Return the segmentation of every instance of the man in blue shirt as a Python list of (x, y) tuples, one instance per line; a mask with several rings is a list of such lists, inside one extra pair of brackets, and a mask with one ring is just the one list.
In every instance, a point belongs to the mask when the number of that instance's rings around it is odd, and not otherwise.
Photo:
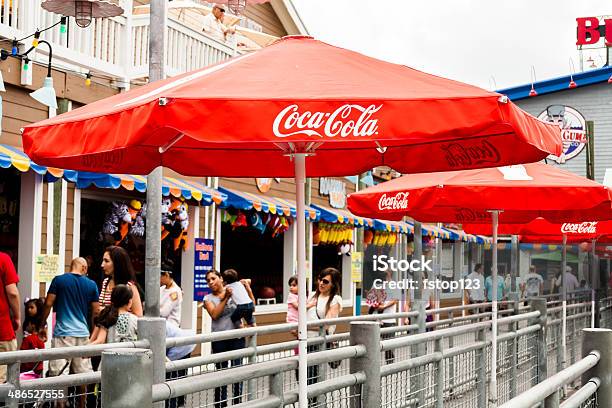
[[(42, 321), (46, 321), (52, 307), (56, 314), (56, 321), (53, 333), (52, 348), (86, 345), (89, 339), (89, 318), (93, 319), (99, 313), (98, 292), (96, 284), (86, 276), (88, 264), (84, 258), (77, 257), (71, 263), (71, 272), (56, 276), (52, 281), (47, 294)], [(92, 372), (90, 358), (74, 358), (69, 359), (52, 360), (49, 364), (49, 376), (67, 375), (71, 372), (76, 373)], [(84, 407), (84, 399), (80, 402)], [(61, 408), (64, 403), (58, 404)]]
[[(504, 300), (506, 290), (504, 278), (499, 276), (497, 278), (497, 300), (500, 301)], [(490, 303), (493, 299), (493, 289), (492, 276), (488, 276), (485, 281), (485, 289), (487, 298)]]

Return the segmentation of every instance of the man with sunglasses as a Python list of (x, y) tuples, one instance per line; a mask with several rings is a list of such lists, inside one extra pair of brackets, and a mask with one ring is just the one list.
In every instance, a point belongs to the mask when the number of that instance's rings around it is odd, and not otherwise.
[(225, 9), (224, 5), (215, 3), (212, 7), (212, 12), (204, 18), (204, 22), (203, 31), (215, 39), (221, 42), (227, 42), (227, 36), (235, 33), (235, 27), (226, 27), (223, 23)]

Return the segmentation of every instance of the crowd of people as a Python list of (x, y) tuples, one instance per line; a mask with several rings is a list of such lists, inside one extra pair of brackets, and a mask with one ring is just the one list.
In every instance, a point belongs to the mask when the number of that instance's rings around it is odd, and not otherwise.
[[(89, 264), (85, 258), (79, 257), (72, 260), (69, 272), (53, 277), (44, 298), (26, 299), (24, 303), (25, 317), (21, 323), (21, 301), (17, 286), (19, 279), (9, 255), (0, 252), (0, 351), (44, 349), (48, 332), (52, 333), (50, 343), (53, 348), (131, 341), (138, 340), (138, 326), (137, 319), (143, 315), (143, 298), (127, 251), (121, 247), (111, 246), (105, 250), (101, 264), (105, 276), (100, 288), (87, 276)], [(180, 328), (182, 291), (173, 279), (171, 270), (163, 269), (160, 275), (160, 316), (166, 319), (166, 337), (183, 337), (194, 333)], [(100, 358), (72, 358), (51, 360), (45, 374), (43, 361), (20, 364), (21, 379), (29, 379), (91, 372), (99, 368)], [(189, 357), (195, 346), (170, 348), (167, 352), (167, 359), (174, 360)], [(72, 406), (86, 407), (86, 392), (84, 385), (77, 392), (78, 396)], [(6, 382), (6, 366), (0, 366), (0, 383)], [(49, 317), (53, 311), (54, 315), (50, 331), (48, 325)], [(66, 401), (57, 401), (56, 406), (61, 408), (66, 405)], [(175, 400), (166, 405), (176, 406), (179, 401)], [(22, 329), (21, 344), (16, 340)]]

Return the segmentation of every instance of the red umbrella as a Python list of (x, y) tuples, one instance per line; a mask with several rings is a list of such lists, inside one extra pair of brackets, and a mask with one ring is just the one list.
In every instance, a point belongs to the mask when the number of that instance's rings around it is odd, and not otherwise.
[[(505, 96), (368, 57), (305, 37), (288, 37), (266, 48), (196, 71), (153, 83), (26, 127), (23, 133), (23, 146), (28, 155), (39, 164), (79, 170), (144, 174), (159, 166), (168, 167), (184, 175), (248, 177), (296, 177), (297, 214), (304, 214), (305, 159), (308, 155), (308, 176), (356, 175), (379, 165), (387, 165), (403, 172), (434, 171), (484, 167), (541, 160), (549, 154), (561, 155), (560, 128), (535, 119), (511, 103)], [(306, 402), (305, 249), (305, 220), (298, 215), (298, 275), (300, 299), (300, 402)]]
[[(407, 215), (424, 222), (437, 222), (462, 223), (468, 221), (478, 223), (492, 223), (493, 240), (492, 263), (492, 304), (491, 393), (493, 401), (497, 399), (496, 377), (497, 361), (497, 226), (499, 218), (508, 223), (516, 222), (525, 223), (542, 216), (552, 220), (580, 221), (586, 218), (594, 220), (603, 219), (612, 219), (612, 193), (604, 186), (555, 167), (540, 163), (534, 163), (509, 167), (407, 175), (348, 195), (348, 209), (356, 215), (376, 218), (399, 219)], [(564, 312), (566, 303), (564, 294)]]
[(25, 127), (23, 134), (24, 149), (33, 161), (46, 165), (80, 170), (108, 172), (112, 169), (133, 174), (146, 174), (161, 164), (184, 175), (261, 176), (294, 177), (294, 165), (289, 157), (278, 154), (282, 149), (317, 153), (308, 160), (308, 176), (359, 174), (377, 165), (387, 165), (405, 173), (487, 167), (541, 160), (550, 153), (561, 154), (559, 127), (542, 122), (527, 114), (499, 94), (372, 58), (320, 42), (308, 37), (290, 37), (256, 52), (244, 55), (210, 67), (164, 80), (105, 99), (53, 118)]
[(533, 163), (518, 166), (460, 171), (407, 175), (352, 194), (348, 197), (348, 207), (352, 213), (362, 216), (397, 220), (408, 214), (421, 222), (473, 223), (492, 224), (491, 210), (500, 210), (499, 223), (527, 223), (538, 217), (545, 217), (549, 220), (563, 222), (581, 222), (586, 218), (593, 220), (606, 220), (612, 218), (611, 192), (603, 185), (558, 168), (542, 163)]
[[(560, 242), (563, 234), (567, 234), (568, 242), (582, 242), (598, 238), (612, 233), (612, 221), (597, 221), (554, 223), (550, 222), (543, 218), (538, 218), (526, 224), (500, 224), (498, 227), (498, 233), (504, 235), (521, 235), (523, 243), (527, 237), (533, 237), (534, 241), (528, 242)], [(464, 223), (462, 227), (464, 231), (471, 234), (484, 235), (488, 235), (491, 230), (490, 226), (486, 224), (468, 224)], [(544, 241), (537, 237), (546, 237), (552, 241)]]

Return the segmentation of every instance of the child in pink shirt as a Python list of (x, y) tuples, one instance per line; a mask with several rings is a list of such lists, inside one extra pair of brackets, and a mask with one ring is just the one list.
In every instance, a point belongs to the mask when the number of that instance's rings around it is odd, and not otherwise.
[(291, 276), (288, 282), (290, 292), (288, 296), (288, 309), (286, 318), (286, 322), (298, 322), (298, 282), (296, 276)]

